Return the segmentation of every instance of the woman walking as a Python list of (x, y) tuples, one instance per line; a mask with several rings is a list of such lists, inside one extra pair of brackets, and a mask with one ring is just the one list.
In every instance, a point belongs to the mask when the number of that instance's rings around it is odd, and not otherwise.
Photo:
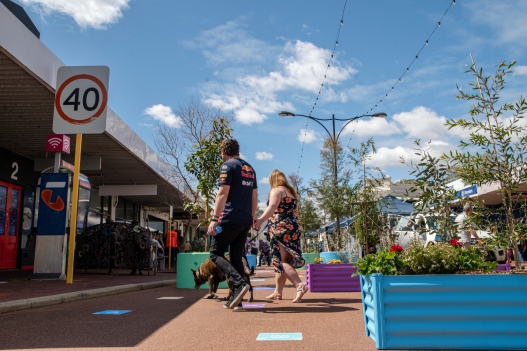
[(254, 229), (259, 230), (262, 224), (265, 220), (269, 219), (269, 233), (271, 237), (271, 252), (275, 274), (276, 285), (274, 293), (265, 298), (278, 300), (282, 300), (282, 293), (286, 280), (289, 279), (297, 289), (292, 303), (300, 302), (303, 296), (308, 290), (307, 285), (302, 282), (295, 269), (304, 266), (305, 262), (302, 256), (300, 244), (300, 227), (298, 221), (298, 203), (296, 191), (288, 182), (284, 173), (279, 170), (274, 170), (271, 174), (269, 180), (271, 186), (271, 190), (268, 197), (268, 206), (264, 212), (254, 223)]

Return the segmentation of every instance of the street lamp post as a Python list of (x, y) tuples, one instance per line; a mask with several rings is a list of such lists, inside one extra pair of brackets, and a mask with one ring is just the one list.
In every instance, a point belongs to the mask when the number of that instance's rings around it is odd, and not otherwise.
[[(318, 118), (308, 115), (297, 114), (287, 111), (283, 111), (278, 114), (283, 117), (294, 117), (298, 116), (307, 118), (316, 122), (324, 128), (332, 142), (333, 148), (333, 169), (335, 185), (336, 187), (338, 184), (337, 153), (338, 140), (342, 132), (348, 124), (363, 117), (367, 117), (386, 118), (387, 114), (383, 112), (380, 112), (372, 114), (366, 114), (349, 118), (335, 118), (334, 113), (331, 118)], [(340, 220), (339, 215), (337, 210), (336, 217), (336, 231), (338, 243), (340, 246)], [(341, 121), (345, 123), (337, 134), (336, 132), (335, 121)], [(322, 122), (323, 121), (329, 121), (332, 120), (332, 134)], [(335, 193), (338, 194), (338, 191)]]

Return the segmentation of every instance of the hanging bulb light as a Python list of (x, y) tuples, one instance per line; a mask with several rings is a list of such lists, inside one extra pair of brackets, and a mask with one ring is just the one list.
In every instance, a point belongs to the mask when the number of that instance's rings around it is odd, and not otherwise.
[(438, 27), (440, 27), (441, 23), (442, 22), (438, 22)]
[(338, 40), (335, 42), (336, 46), (338, 46)]
[[(342, 19), (340, 22), (340, 25), (344, 25), (342, 24), (344, 23)], [(455, 1), (454, 2), (455, 4)]]
[(428, 45), (429, 43), (429, 41), (427, 39), (425, 44)]

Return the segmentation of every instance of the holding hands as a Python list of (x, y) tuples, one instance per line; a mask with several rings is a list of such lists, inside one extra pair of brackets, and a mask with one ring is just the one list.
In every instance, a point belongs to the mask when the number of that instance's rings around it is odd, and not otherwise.
[(261, 227), (264, 220), (260, 218), (256, 218), (258, 219), (254, 219), (253, 222), (252, 228), (257, 231), (259, 231)]

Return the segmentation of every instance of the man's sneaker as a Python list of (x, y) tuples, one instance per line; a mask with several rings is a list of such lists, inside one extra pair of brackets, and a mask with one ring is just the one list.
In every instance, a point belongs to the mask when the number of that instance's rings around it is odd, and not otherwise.
[(227, 308), (233, 309), (236, 306), (240, 304), (241, 304), (243, 297), (249, 290), (250, 288), (248, 284), (244, 283), (242, 283), (239, 287), (234, 289), (234, 294), (233, 292), (232, 301), (227, 302), (228, 306)]
[(233, 295), (231, 295), (227, 301), (223, 306), (223, 307), (228, 309), (230, 305), (231, 304), (233, 299)]
[(240, 303), (240, 304), (234, 307), (233, 310), (236, 311), (244, 310), (243, 305), (242, 307), (242, 303)]

